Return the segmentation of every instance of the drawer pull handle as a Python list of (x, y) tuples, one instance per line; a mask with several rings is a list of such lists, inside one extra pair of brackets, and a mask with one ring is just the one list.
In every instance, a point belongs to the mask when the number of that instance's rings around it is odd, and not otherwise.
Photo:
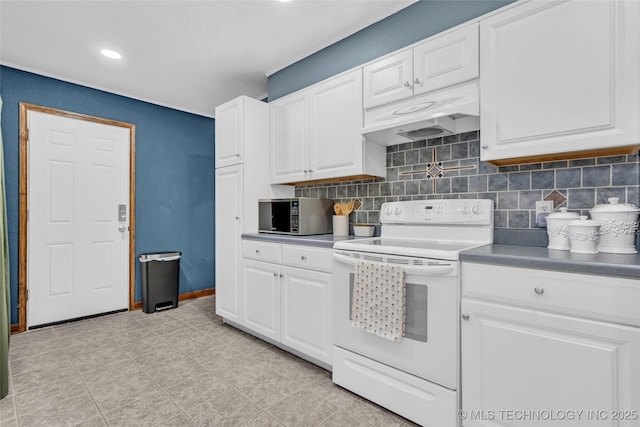
[(307, 257), (306, 259), (306, 256), (302, 255), (301, 258), (302, 261), (306, 261)]
[(536, 294), (541, 295), (544, 293), (544, 289), (541, 287), (536, 287), (534, 290)]
[(463, 314), (462, 315), (462, 319), (466, 321), (468, 321), (470, 318), (469, 314), (465, 314), (467, 313)]
[(273, 275), (274, 277), (278, 277), (278, 273), (274, 272)]

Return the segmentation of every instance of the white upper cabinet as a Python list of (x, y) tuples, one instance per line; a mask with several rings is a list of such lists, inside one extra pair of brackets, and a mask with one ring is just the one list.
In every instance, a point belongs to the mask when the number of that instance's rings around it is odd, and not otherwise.
[(478, 24), (474, 23), (456, 30), (432, 37), (412, 49), (404, 50), (363, 67), (364, 78), (364, 108), (370, 108), (453, 85), (462, 82), (477, 78), (479, 74), (478, 53)]
[(280, 183), (304, 181), (308, 174), (308, 99), (306, 94), (299, 92), (269, 104), (270, 113), (271, 177), (271, 183)]
[(362, 97), (362, 72), (358, 70), (326, 82), (314, 89), (309, 95), (309, 171), (314, 179), (324, 179), (339, 176), (346, 176), (361, 173), (363, 158), (362, 154), (364, 141), (360, 133), (363, 122)]
[(363, 68), (364, 78), (364, 107), (368, 108), (384, 104), (409, 97), (413, 95), (413, 50), (406, 50), (366, 66)]
[(216, 167), (218, 168), (242, 163), (243, 143), (243, 98), (239, 97), (216, 108)]
[(478, 24), (476, 23), (438, 37), (415, 47), (413, 51), (414, 81), (414, 94), (421, 94), (462, 82), (474, 79), (479, 76), (479, 37)]
[(640, 2), (616, 0), (606, 1), (534, 1), (521, 4), (480, 22), (481, 160), (502, 164), (575, 157), (598, 154), (617, 154), (633, 152), (640, 139)]
[(365, 143), (360, 132), (363, 124), (362, 97), (362, 81), (361, 68), (330, 79), (270, 103), (271, 184), (288, 184), (364, 175), (375, 176), (385, 176), (385, 148), (375, 144)]

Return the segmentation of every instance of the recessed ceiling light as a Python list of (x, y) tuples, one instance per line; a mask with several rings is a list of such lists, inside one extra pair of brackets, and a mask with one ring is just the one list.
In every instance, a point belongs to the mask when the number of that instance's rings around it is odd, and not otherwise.
[(114, 59), (121, 59), (122, 57), (123, 56), (119, 53), (115, 51), (107, 49), (103, 49), (99, 52), (101, 52), (101, 54), (109, 58)]

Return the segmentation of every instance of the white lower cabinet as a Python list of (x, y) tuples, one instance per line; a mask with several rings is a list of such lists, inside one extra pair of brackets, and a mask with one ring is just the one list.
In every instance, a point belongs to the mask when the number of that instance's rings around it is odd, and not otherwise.
[[(640, 324), (624, 324), (604, 321), (591, 314), (602, 312), (602, 318), (608, 318), (609, 306), (614, 316), (615, 300), (630, 297), (640, 303), (640, 284), (633, 280), (555, 272), (555, 279), (533, 283), (532, 278), (547, 279), (546, 272), (526, 269), (463, 263), (463, 295), (461, 307), (462, 365), (462, 388), (463, 426), (538, 426), (542, 425), (583, 426), (640, 426)], [(573, 300), (582, 300), (581, 295), (598, 280), (603, 291), (610, 288), (610, 295), (594, 302), (592, 309), (568, 304), (565, 314), (558, 302), (566, 298), (568, 287), (573, 287)], [(502, 293), (482, 292), (484, 280), (488, 289), (504, 288)], [(513, 291), (504, 290), (507, 283)], [(591, 313), (584, 317), (579, 313)], [(624, 288), (627, 292), (618, 294)]]
[(281, 339), (282, 343), (327, 364), (331, 364), (332, 337), (331, 332), (331, 312), (330, 307), (332, 274), (283, 266), (282, 271), (283, 279), (281, 285), (282, 322)]
[(241, 326), (260, 336), (281, 344), (284, 348), (323, 366), (331, 366), (332, 337), (331, 332), (331, 249), (275, 243), (245, 239), (242, 243), (241, 303), (242, 315)]
[(242, 259), (242, 276), (241, 280), (243, 299), (243, 325), (267, 337), (276, 341), (280, 339), (280, 266), (272, 263)]

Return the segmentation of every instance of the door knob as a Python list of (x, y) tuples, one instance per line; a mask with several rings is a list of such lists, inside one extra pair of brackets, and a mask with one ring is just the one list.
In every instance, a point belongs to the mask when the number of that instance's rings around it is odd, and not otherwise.
[(118, 227), (119, 232), (126, 232), (127, 230), (127, 226), (123, 225), (121, 225), (120, 227), (119, 225), (119, 229)]
[(467, 313), (463, 314), (462, 315), (462, 319), (466, 321), (468, 321), (470, 318), (469, 314), (465, 314)]

